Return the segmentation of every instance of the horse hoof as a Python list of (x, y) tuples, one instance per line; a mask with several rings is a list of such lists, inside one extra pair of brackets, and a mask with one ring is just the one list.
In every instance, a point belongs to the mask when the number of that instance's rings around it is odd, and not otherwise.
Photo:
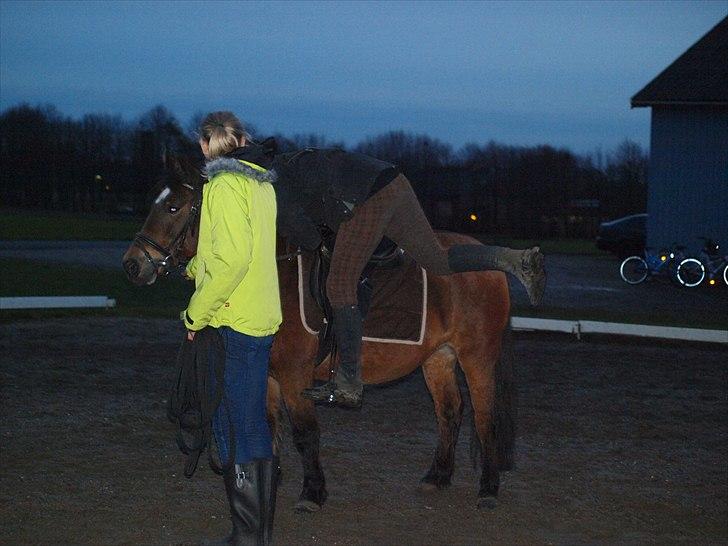
[(313, 513), (317, 512), (321, 510), (321, 506), (313, 501), (307, 500), (299, 500), (295, 506), (295, 511), (298, 513)]
[(486, 496), (478, 498), (477, 505), (477, 509), (486, 509), (491, 510), (497, 507), (497, 498), (493, 496)]
[(420, 481), (419, 488), (420, 492), (425, 493), (429, 493), (437, 491), (438, 489), (437, 485), (433, 483), (429, 482), (422, 481), (421, 483)]

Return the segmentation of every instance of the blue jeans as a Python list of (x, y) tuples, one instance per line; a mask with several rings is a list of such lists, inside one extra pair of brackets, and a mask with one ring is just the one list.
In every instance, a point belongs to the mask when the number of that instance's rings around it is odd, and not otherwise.
[[(268, 368), (270, 352), (274, 336), (255, 337), (240, 333), (228, 327), (220, 327), (219, 332), (222, 337), (225, 348), (224, 397), (213, 418), (213, 428), (221, 462), (227, 462), (231, 445), (230, 438), (230, 423), (232, 423), (235, 437), (235, 464), (245, 464), (254, 459), (268, 459), (272, 457), (272, 441), (266, 411)], [(210, 384), (215, 388), (214, 372)]]

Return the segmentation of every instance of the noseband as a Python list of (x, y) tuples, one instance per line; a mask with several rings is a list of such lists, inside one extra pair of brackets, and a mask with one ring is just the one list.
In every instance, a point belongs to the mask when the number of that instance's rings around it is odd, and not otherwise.
[[(166, 247), (140, 231), (134, 237), (133, 244), (141, 250), (149, 264), (153, 267), (155, 272), (161, 270), (161, 274), (166, 276), (170, 273), (170, 269), (174, 261), (181, 265), (176, 253), (180, 250), (184, 243), (187, 235), (197, 218), (201, 205), (202, 196), (201, 191), (191, 206), (189, 215), (182, 229), (167, 248)], [(163, 256), (157, 259), (152, 258), (147, 248), (148, 245)]]

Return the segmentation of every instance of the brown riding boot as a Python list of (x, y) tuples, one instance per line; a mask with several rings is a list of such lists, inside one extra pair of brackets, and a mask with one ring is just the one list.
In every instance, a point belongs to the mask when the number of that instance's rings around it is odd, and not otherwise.
[(455, 273), (488, 270), (498, 270), (513, 274), (521, 283), (527, 291), (530, 302), (533, 306), (538, 306), (541, 302), (544, 294), (546, 282), (546, 275), (544, 265), (545, 259), (538, 246), (529, 249), (519, 250), (502, 247), (482, 245), (457, 245), (450, 248), (448, 252), (448, 261), (450, 269)]
[(545, 262), (545, 258), (539, 247), (537, 246), (522, 251), (520, 267), (517, 267), (513, 273), (519, 280), (526, 289), (532, 306), (539, 306), (544, 296), (546, 281)]

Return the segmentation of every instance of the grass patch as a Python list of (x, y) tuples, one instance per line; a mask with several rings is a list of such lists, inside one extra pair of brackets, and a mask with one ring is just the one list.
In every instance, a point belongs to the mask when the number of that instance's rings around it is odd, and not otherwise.
[(138, 287), (129, 282), (121, 269), (115, 270), (98, 269), (60, 264), (49, 264), (35, 261), (0, 258), (0, 270), (6, 272), (0, 285), (0, 296), (8, 297), (37, 296), (68, 296), (103, 295), (116, 299), (116, 307), (108, 310), (101, 309), (69, 310), (58, 309), (50, 310), (2, 310), (2, 319), (31, 318), (40, 318), (52, 316), (73, 316), (94, 314), (178, 318), (180, 311), (185, 308), (194, 289), (194, 284), (177, 277), (159, 280), (154, 285)]
[[(143, 223), (143, 219), (138, 218), (121, 219), (99, 215), (86, 215), (58, 212), (25, 211), (14, 209), (0, 209), (0, 239), (7, 240), (120, 240), (127, 241), (132, 239)], [(514, 248), (527, 248), (538, 244), (546, 254), (607, 255), (607, 253), (596, 248), (594, 240), (590, 239), (524, 239), (494, 236), (485, 234), (470, 234), (483, 243)]]
[(126, 219), (106, 218), (102, 216), (47, 212), (11, 210), (2, 210), (0, 217), (0, 237), (4, 240), (131, 240), (144, 222), (140, 219)]

